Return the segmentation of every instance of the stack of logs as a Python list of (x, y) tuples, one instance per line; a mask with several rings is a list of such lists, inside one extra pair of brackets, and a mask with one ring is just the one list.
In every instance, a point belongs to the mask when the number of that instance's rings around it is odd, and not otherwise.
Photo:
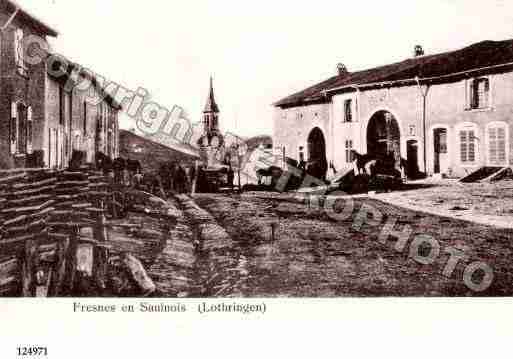
[[(0, 296), (17, 296), (34, 297), (75, 295), (97, 292), (105, 287), (109, 249), (106, 243), (106, 208), (112, 208), (112, 194), (109, 178), (87, 168), (76, 170), (55, 171), (51, 170), (26, 170), (0, 174), (0, 222), (4, 224), (0, 228)], [(92, 284), (96, 287), (94, 292), (86, 287)]]

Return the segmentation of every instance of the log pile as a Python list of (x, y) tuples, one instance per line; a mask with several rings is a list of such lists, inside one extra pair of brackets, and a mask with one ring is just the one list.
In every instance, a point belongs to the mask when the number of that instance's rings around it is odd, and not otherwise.
[[(88, 168), (55, 171), (46, 169), (12, 171), (0, 174), (0, 248), (0, 296), (17, 296), (32, 297), (37, 296), (98, 295), (106, 290), (109, 261), (109, 248), (106, 244), (107, 238), (107, 215), (118, 214), (123, 205), (114, 198), (110, 179)], [(146, 294), (154, 291), (150, 280), (133, 259), (125, 261), (126, 269), (136, 283), (140, 284), (140, 290)]]

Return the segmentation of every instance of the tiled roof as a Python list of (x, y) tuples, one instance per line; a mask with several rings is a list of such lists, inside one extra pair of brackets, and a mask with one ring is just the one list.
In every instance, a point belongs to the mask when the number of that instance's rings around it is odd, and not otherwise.
[(9, 9), (14, 13), (15, 9), (18, 8), (19, 10), (19, 15), (31, 21), (38, 30), (47, 35), (55, 37), (58, 36), (58, 32), (50, 26), (31, 13), (31, 12), (20, 5), (17, 1), (11, 0), (1, 0), (2, 3), (6, 4)]
[(459, 50), (437, 54), (412, 58), (396, 63), (353, 73), (349, 72), (339, 76), (335, 76), (315, 85), (287, 97), (273, 104), (280, 107), (294, 106), (314, 102), (325, 102), (328, 98), (325, 94), (335, 91), (351, 90), (351, 86), (368, 86), (373, 84), (390, 82), (392, 86), (394, 82), (409, 81), (418, 78), (422, 80), (462, 75), (466, 72), (477, 71), (500, 71), (499, 67), (503, 65), (513, 65), (513, 40), (503, 41), (485, 41), (474, 44)]

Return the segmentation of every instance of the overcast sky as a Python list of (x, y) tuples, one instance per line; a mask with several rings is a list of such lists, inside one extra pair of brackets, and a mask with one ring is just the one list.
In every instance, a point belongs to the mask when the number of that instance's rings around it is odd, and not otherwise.
[[(170, 108), (178, 104), (189, 113), (191, 120), (198, 121), (207, 96), (209, 76), (213, 74), (216, 96), (221, 112), (221, 129), (235, 131), (242, 135), (272, 134), (272, 102), (335, 74), (337, 62), (342, 62), (352, 71), (402, 60), (412, 55), (414, 44), (422, 44), (428, 54), (460, 48), (484, 39), (499, 40), (513, 38), (513, 1), (507, 1), (440, 0), (418, 1), (340, 1), (311, 0), (307, 1), (258, 0), (248, 1), (222, 0), (211, 1), (189, 0), (176, 1), (166, 0), (18, 0), (26, 7), (56, 28), (61, 34), (52, 44), (57, 51), (111, 79), (135, 90), (140, 86), (148, 89), (156, 101)], [(124, 117), (121, 127), (128, 128), (134, 126)]]

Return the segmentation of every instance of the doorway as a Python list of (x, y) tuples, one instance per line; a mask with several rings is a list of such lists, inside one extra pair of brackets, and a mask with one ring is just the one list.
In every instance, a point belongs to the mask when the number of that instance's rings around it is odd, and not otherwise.
[(434, 173), (439, 174), (446, 173), (448, 169), (448, 161), (447, 138), (447, 129), (443, 128), (434, 129), (433, 135), (434, 137)]
[(406, 176), (410, 179), (415, 179), (419, 177), (418, 153), (418, 140), (407, 140), (407, 157), (406, 172)]

